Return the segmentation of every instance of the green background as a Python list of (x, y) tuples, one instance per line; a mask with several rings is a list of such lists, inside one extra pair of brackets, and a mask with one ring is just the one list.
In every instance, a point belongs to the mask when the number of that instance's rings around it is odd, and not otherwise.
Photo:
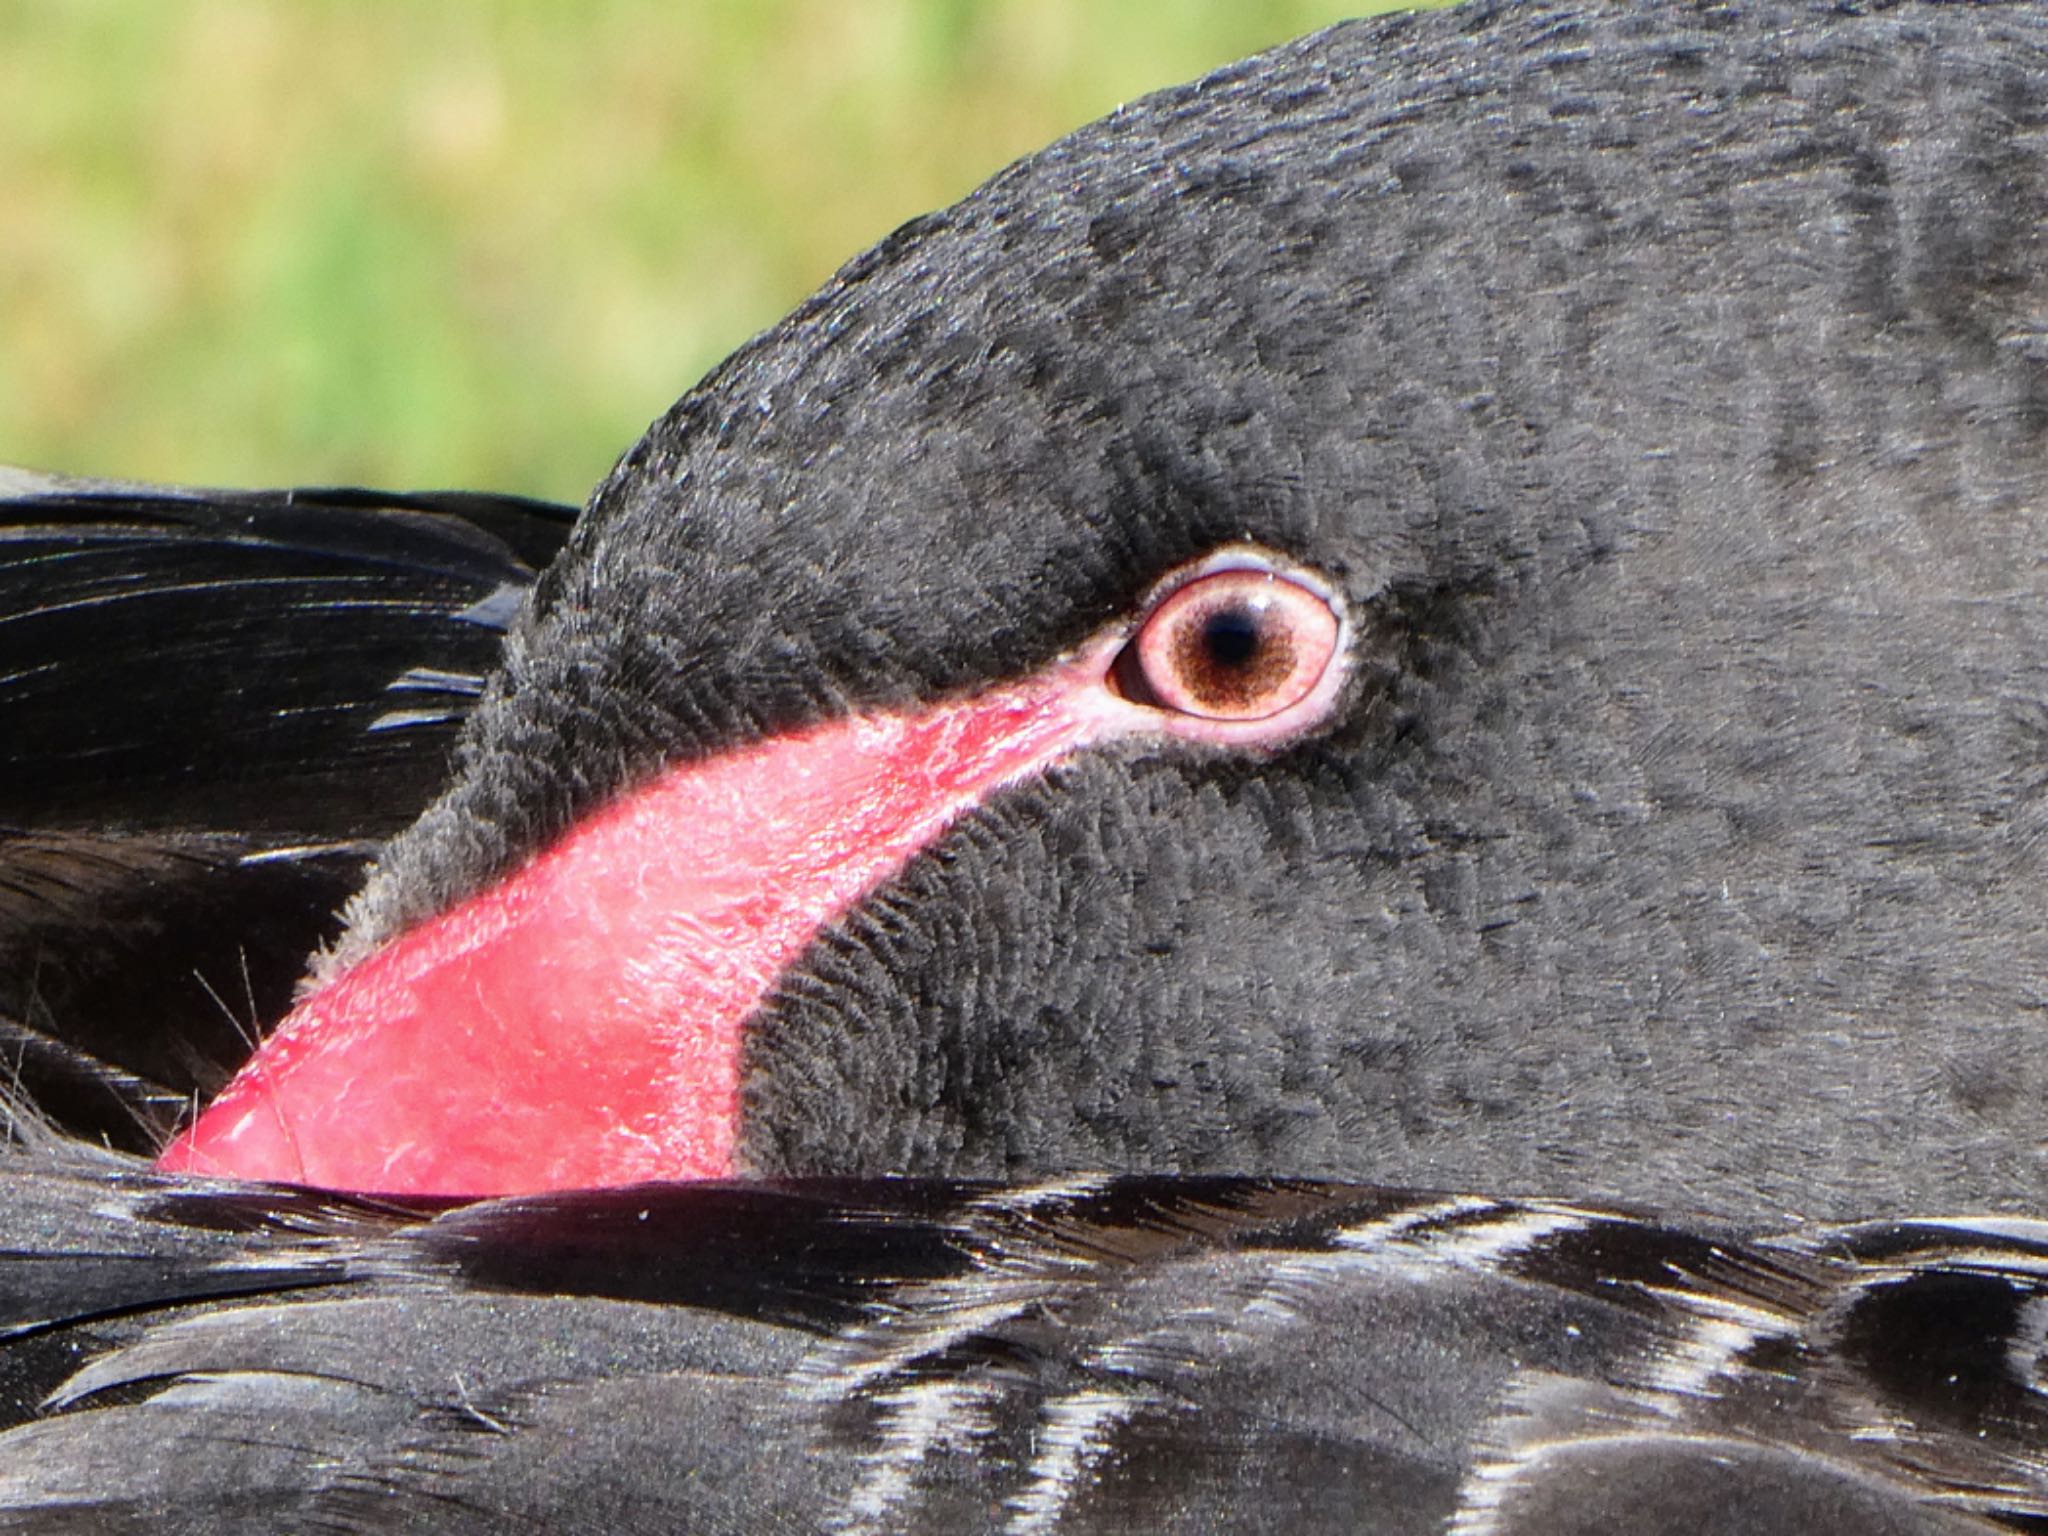
[(1010, 160), (1134, 96), (1363, 9), (1359, 0), (737, 0), (486, 3), (482, 0), (131, 0), (123, 2), (0, 5), (0, 461), (72, 473), (218, 484), (330, 483), (498, 488), (578, 500), (646, 423), (727, 351), (791, 306), (846, 258), (909, 217), (954, 199)]

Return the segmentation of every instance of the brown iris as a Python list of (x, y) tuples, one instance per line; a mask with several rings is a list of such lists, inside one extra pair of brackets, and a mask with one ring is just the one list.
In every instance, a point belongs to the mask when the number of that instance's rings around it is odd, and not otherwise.
[(1144, 620), (1118, 665), (1118, 678), (1126, 697), (1177, 713), (1215, 721), (1256, 721), (1276, 715), (1302, 700), (1326, 674), (1338, 645), (1339, 623), (1328, 602), (1306, 586), (1270, 568), (1230, 568), (1200, 576), (1169, 592)]

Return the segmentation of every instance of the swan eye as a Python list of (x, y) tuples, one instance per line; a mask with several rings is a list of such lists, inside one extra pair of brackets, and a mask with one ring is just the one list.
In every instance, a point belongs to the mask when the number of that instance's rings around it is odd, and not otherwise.
[(1305, 584), (1276, 570), (1263, 567), (1216, 569), (1170, 590), (1143, 620), (1115, 667), (1120, 691), (1133, 701), (1207, 722), (1257, 722), (1279, 715), (1308, 698), (1331, 670), (1339, 649), (1340, 621), (1328, 600)]

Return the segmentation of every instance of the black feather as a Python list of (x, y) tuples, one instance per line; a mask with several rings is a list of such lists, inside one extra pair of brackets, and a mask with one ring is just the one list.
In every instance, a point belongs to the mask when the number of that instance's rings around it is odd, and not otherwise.
[[(488, 1203), (438, 1215), (308, 1195), (204, 1192), (89, 1166), (0, 1167), (0, 1291), (14, 1311), (0, 1355), (10, 1429), (0, 1437), (0, 1527), (10, 1530), (580, 1532), (676, 1529), (893, 1531), (1887, 1531), (2027, 1530), (2048, 1514), (2038, 1350), (2048, 1232), (2033, 1223), (1926, 1228), (1910, 1256), (1883, 1254), (1858, 1230), (1755, 1239), (1606, 1212), (1297, 1182), (1131, 1179), (1010, 1187), (913, 1181), (650, 1188)], [(1940, 1335), (1941, 1357), (2001, 1397), (1997, 1414), (1932, 1415), (1891, 1352), (1865, 1347), (1873, 1323), (1912, 1339)], [(1963, 1286), (1998, 1302), (1950, 1310)]]
[(0, 491), (0, 738), (0, 1068), (45, 1118), (69, 1133), (131, 1150), (150, 1150), (227, 1079), (285, 1007), (313, 952), (329, 943), (379, 841), (415, 817), (446, 777), (453, 741), (535, 570), (556, 551), (574, 514), (546, 503), (479, 495), (381, 495), (358, 491), (204, 492), (89, 486), (11, 474)]

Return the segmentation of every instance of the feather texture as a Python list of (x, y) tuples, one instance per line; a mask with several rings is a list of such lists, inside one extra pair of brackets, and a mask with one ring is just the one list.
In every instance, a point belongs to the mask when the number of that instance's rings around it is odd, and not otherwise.
[(457, 731), (495, 660), (516, 603), (566, 534), (573, 512), (549, 504), (481, 495), (383, 495), (357, 491), (199, 492), (50, 480), (10, 470), (0, 483), (0, 945), (0, 1058), (44, 1117), (70, 1133), (136, 1151), (153, 1150), (200, 1098), (218, 1089), (282, 1010), (312, 951), (329, 941), (377, 843), (414, 817), (444, 781)]
[(1004, 1531), (1680, 1531), (1819, 1532), (2029, 1530), (2048, 1517), (2040, 1347), (2048, 1226), (2029, 1221), (1890, 1223), (1759, 1237), (1593, 1209), (1280, 1180), (1105, 1178), (1010, 1186), (894, 1181), (646, 1188), (472, 1205), (437, 1215), (302, 1193), (204, 1190), (100, 1165), (14, 1162), (0, 1171), (8, 1431), (0, 1439), (0, 1528), (27, 1531)]

